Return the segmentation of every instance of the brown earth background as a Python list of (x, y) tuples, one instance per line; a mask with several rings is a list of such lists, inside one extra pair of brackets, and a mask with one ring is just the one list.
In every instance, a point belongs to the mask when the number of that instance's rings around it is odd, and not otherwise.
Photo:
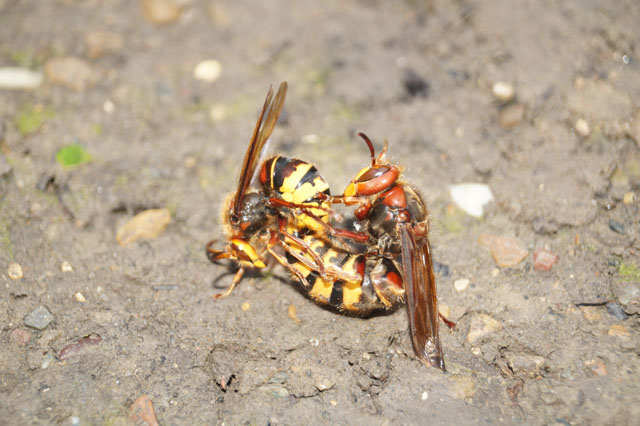
[[(640, 221), (640, 78), (638, 55), (640, 4), (636, 1), (446, 1), (353, 1), (59, 0), (0, 0), (0, 67), (22, 67), (45, 77), (30, 90), (0, 90), (0, 424), (129, 424), (139, 420), (143, 394), (152, 401), (159, 424), (637, 424), (640, 413)], [(458, 324), (454, 331), (440, 327), (448, 372), (424, 367), (413, 354), (404, 310), (366, 320), (337, 315), (310, 302), (281, 268), (245, 279), (230, 297), (216, 302), (211, 297), (231, 280), (228, 269), (208, 262), (203, 247), (210, 238), (223, 238), (219, 213), (225, 196), (234, 190), (243, 155), (268, 86), (286, 80), (290, 84), (284, 115), (274, 134), (273, 150), (314, 162), (338, 194), (369, 158), (356, 132), (365, 131), (380, 149), (382, 138), (390, 139), (390, 159), (406, 167), (407, 178), (420, 189), (429, 205), (441, 311)], [(119, 246), (115, 232), (138, 212), (165, 207), (172, 216), (159, 236)], [(495, 195), (481, 219), (468, 216), (453, 203), (448, 187), (463, 182), (485, 183)], [(526, 256), (509, 268), (479, 240), (509, 236)], [(74, 167), (63, 167), (62, 148), (77, 143), (89, 157)], [(212, 58), (221, 68), (206, 81), (193, 76), (197, 64)], [(542, 250), (559, 258), (549, 271), (535, 268), (533, 253)], [(45, 322), (34, 327), (33, 311), (44, 312)]]

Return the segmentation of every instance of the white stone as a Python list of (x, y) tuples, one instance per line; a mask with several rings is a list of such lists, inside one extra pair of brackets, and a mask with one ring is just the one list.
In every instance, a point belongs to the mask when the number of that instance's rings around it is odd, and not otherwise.
[(114, 112), (115, 108), (115, 104), (110, 100), (106, 100), (103, 104), (103, 108), (104, 112), (108, 114), (112, 114)]
[(454, 287), (456, 291), (461, 292), (465, 290), (470, 282), (470, 280), (465, 278), (461, 278), (463, 279), (459, 279), (454, 282)]
[(7, 275), (13, 280), (17, 280), (23, 278), (23, 272), (22, 268), (20, 264), (14, 262), (10, 264), (7, 271)]
[(69, 262), (65, 260), (65, 261), (62, 262), (60, 268), (61, 266), (61, 271), (64, 273), (73, 272), (73, 268)]
[(584, 137), (588, 136), (590, 133), (590, 127), (587, 121), (581, 118), (576, 120), (575, 127), (576, 132), (580, 135)]
[(483, 207), (488, 203), (494, 199), (491, 189), (487, 185), (478, 183), (463, 183), (461, 184), (453, 185), (449, 187), (450, 194), (453, 200), (458, 207), (471, 216), (479, 218), (483, 216)]
[(213, 59), (209, 59), (198, 63), (193, 72), (194, 78), (211, 83), (216, 81), (221, 75), (222, 71), (222, 66), (220, 62)]
[(44, 77), (42, 73), (19, 67), (0, 67), (0, 89), (17, 90), (34, 90), (41, 86)]
[(515, 93), (515, 89), (512, 83), (500, 81), (495, 83), (492, 88), (493, 93), (496, 98), (502, 102), (506, 103), (514, 99)]

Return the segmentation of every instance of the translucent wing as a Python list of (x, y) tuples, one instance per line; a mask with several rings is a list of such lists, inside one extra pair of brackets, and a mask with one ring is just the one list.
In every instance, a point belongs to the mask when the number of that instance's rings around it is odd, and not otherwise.
[[(287, 82), (282, 82), (274, 99), (273, 96), (273, 88), (270, 87), (263, 106), (253, 132), (250, 143), (244, 158), (233, 207), (234, 214), (239, 215), (242, 205), (242, 201), (254, 174), (256, 166), (260, 157), (265, 144), (271, 134), (281, 112), (283, 107), (287, 89)], [(266, 120), (264, 117), (267, 112)]]
[(437, 301), (436, 290), (429, 243), (428, 240), (417, 242), (409, 224), (400, 224), (399, 229), (401, 238), (402, 260), (404, 275), (405, 296), (408, 313), (411, 337), (416, 352), (424, 363), (445, 370), (444, 358), (439, 337)]

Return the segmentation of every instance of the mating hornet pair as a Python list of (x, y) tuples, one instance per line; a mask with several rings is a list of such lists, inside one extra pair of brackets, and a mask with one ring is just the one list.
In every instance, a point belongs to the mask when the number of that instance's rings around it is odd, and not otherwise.
[[(309, 297), (319, 304), (330, 306), (350, 315), (366, 316), (375, 311), (393, 310), (405, 302), (408, 311), (410, 330), (415, 351), (423, 362), (444, 370), (445, 366), (438, 329), (437, 297), (428, 236), (427, 208), (415, 189), (400, 180), (400, 168), (385, 161), (387, 143), (376, 159), (372, 143), (366, 135), (359, 133), (371, 152), (371, 164), (360, 171), (341, 196), (332, 196), (327, 182), (313, 165), (301, 160), (279, 156), (272, 157), (259, 164), (261, 155), (282, 110), (288, 85), (283, 81), (274, 99), (271, 87), (254, 129), (243, 163), (237, 191), (228, 198), (223, 209), (223, 221), (227, 228), (228, 244), (223, 251), (212, 248), (215, 241), (207, 243), (207, 254), (211, 260), (230, 259), (236, 262), (239, 268), (227, 290), (214, 297), (219, 298), (228, 295), (242, 278), (246, 268), (265, 268), (267, 254), (271, 255), (299, 281)], [(338, 221), (332, 207), (335, 203), (355, 207), (352, 217)], [(248, 190), (256, 174), (262, 187), (256, 190)]]

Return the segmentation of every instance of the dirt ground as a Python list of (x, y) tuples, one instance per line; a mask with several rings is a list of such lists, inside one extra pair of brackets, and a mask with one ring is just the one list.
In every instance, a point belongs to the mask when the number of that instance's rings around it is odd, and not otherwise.
[[(0, 90), (0, 341), (0, 424), (128, 424), (137, 420), (130, 407), (141, 395), (149, 396), (160, 424), (637, 424), (640, 420), (640, 201), (640, 77), (638, 57), (640, 6), (637, 1), (382, 1), (171, 1), (158, 16), (160, 3), (119, 0), (0, 0), (0, 67), (17, 66), (44, 73), (44, 81), (32, 90)], [(310, 302), (281, 268), (245, 279), (230, 297), (216, 302), (211, 298), (231, 280), (230, 270), (207, 261), (203, 247), (210, 238), (223, 238), (219, 214), (225, 196), (234, 190), (243, 155), (267, 88), (286, 79), (289, 84), (284, 116), (274, 134), (273, 149), (315, 163), (337, 194), (368, 160), (368, 151), (354, 134), (364, 130), (379, 147), (386, 136), (392, 157), (429, 202), (440, 308), (458, 325), (452, 332), (440, 325), (448, 372), (425, 367), (413, 355), (405, 310), (365, 320), (337, 315)], [(171, 223), (158, 237), (120, 246), (115, 232), (135, 214), (151, 208), (168, 208)], [(463, 182), (487, 183), (495, 196), (481, 219), (468, 216), (453, 203), (448, 187)], [(528, 255), (514, 267), (501, 267), (479, 240), (481, 235), (511, 236)], [(60, 149), (73, 143), (82, 147), (91, 161), (65, 168)], [(222, 67), (205, 77), (211, 81), (194, 78), (194, 67), (205, 59), (216, 59)], [(559, 257), (549, 271), (535, 269), (533, 253), (541, 249)], [(34, 327), (32, 311), (52, 316)], [(507, 82), (507, 94), (493, 94), (496, 82)]]

